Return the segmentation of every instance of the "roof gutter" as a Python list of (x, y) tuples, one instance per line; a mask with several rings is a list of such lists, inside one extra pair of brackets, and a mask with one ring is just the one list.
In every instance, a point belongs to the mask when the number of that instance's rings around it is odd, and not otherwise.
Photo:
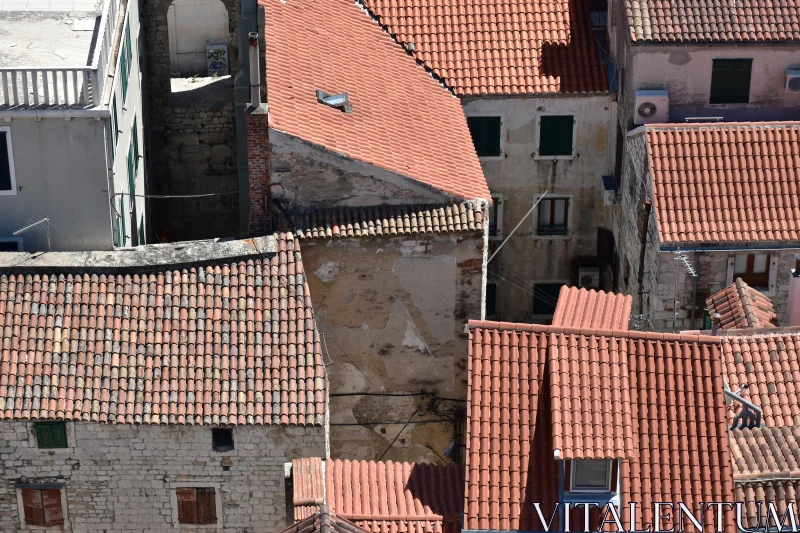
[(670, 253), (679, 251), (690, 252), (715, 252), (738, 251), (748, 251), (752, 252), (757, 251), (795, 250), (800, 250), (800, 243), (793, 244), (759, 245), (754, 246), (738, 245), (726, 245), (709, 247), (708, 245), (695, 246), (673, 245), (661, 245), (658, 252), (665, 253)]

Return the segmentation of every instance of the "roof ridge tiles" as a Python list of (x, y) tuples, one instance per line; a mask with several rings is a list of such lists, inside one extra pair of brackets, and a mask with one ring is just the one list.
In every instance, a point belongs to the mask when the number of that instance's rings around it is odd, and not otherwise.
[(480, 329), (484, 330), (511, 331), (536, 333), (611, 337), (624, 338), (635, 340), (648, 340), (672, 342), (677, 341), (716, 344), (720, 344), (722, 337), (693, 333), (669, 333), (629, 330), (609, 330), (593, 328), (580, 328), (523, 323), (500, 322), (480, 320), (468, 320), (468, 330)]

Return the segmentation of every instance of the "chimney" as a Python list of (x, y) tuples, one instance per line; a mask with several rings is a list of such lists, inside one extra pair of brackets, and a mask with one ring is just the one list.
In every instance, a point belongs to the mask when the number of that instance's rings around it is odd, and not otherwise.
[(711, 318), (712, 320), (712, 328), (711, 335), (715, 337), (718, 333), (719, 328), (721, 323), (721, 315), (718, 313), (714, 313)]
[(800, 253), (795, 256), (795, 268), (790, 270), (787, 311), (785, 323), (786, 326), (800, 326)]
[(255, 107), (259, 106), (261, 104), (260, 97), (260, 84), (259, 61), (259, 53), (258, 32), (249, 32), (249, 63), (250, 85), (250, 104)]

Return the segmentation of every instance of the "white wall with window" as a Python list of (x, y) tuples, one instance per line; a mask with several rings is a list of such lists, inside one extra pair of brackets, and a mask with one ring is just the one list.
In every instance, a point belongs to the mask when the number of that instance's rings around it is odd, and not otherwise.
[(767, 294), (773, 294), (776, 288), (778, 274), (777, 269), (778, 251), (757, 251), (752, 253), (737, 253), (728, 257), (727, 286), (739, 278), (749, 285)]

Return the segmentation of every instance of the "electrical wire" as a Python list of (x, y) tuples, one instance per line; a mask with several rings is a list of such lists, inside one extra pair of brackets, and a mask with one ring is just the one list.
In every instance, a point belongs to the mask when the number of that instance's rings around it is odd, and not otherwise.
[(405, 424), (390, 443), (377, 460), (379, 462), (392, 447), (396, 441), (405, 429), (407, 427), (408, 427), (412, 420), (417, 414), (416, 407), (414, 411)]

